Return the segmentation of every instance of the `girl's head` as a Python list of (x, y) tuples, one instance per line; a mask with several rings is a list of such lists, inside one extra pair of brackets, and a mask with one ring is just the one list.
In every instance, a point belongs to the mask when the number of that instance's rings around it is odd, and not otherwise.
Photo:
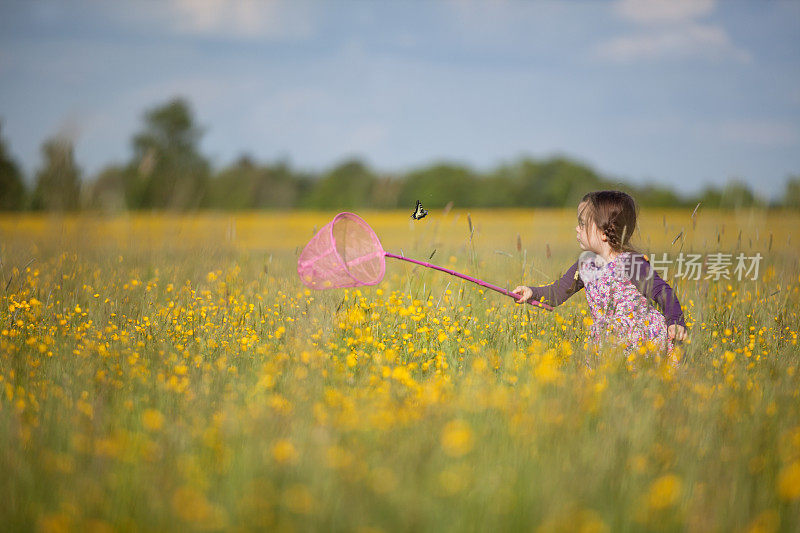
[(585, 195), (578, 206), (578, 212), (577, 239), (582, 249), (591, 251), (600, 254), (607, 245), (610, 250), (616, 253), (633, 250), (628, 244), (636, 226), (637, 208), (632, 196), (620, 191), (595, 191)]

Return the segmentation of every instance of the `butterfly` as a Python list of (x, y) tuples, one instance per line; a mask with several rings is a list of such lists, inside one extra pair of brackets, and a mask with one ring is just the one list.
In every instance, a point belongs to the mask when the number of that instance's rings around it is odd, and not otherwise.
[(428, 211), (422, 208), (421, 201), (417, 200), (415, 208), (411, 216), (412, 219), (417, 220), (424, 218), (428, 213)]

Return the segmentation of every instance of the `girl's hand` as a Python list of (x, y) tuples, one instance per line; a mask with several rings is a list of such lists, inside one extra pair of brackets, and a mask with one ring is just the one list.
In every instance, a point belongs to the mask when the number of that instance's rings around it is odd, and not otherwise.
[(677, 324), (673, 324), (668, 327), (668, 335), (671, 340), (682, 341), (686, 338), (686, 331), (684, 327)]
[(533, 292), (530, 287), (524, 286), (517, 286), (514, 290), (510, 291), (513, 293), (519, 295), (519, 297), (516, 302), (521, 304), (526, 302), (533, 296)]

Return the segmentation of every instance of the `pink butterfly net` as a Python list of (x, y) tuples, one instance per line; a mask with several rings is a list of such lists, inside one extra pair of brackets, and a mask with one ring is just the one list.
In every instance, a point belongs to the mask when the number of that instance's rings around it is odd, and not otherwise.
[[(446, 268), (387, 252), (383, 248), (376, 234), (362, 218), (352, 213), (344, 212), (336, 215), (332, 221), (327, 224), (315, 234), (299, 256), (297, 269), (299, 277), (307, 287), (318, 290), (373, 285), (380, 283), (385, 273), (385, 258), (390, 257), (441, 271), (517, 299), (517, 295), (508, 290), (472, 277)], [(551, 310), (552, 306), (536, 301), (528, 300), (529, 304)]]
[(385, 273), (385, 253), (377, 236), (361, 217), (347, 212), (339, 214), (313, 237), (301, 254), (298, 261), (298, 274), (305, 285), (313, 289), (340, 288), (379, 284)]

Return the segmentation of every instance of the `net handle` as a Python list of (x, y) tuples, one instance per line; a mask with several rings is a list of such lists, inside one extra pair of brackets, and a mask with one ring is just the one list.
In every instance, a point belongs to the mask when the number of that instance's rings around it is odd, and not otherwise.
[[(390, 253), (386, 251), (384, 256), (405, 261), (429, 268), (435, 269), (477, 284), (481, 286), (495, 291), (518, 300), (519, 296), (508, 290), (503, 288), (456, 271), (421, 261)], [(552, 311), (553, 307), (545, 303), (533, 300), (528, 300), (527, 303), (547, 310)]]

